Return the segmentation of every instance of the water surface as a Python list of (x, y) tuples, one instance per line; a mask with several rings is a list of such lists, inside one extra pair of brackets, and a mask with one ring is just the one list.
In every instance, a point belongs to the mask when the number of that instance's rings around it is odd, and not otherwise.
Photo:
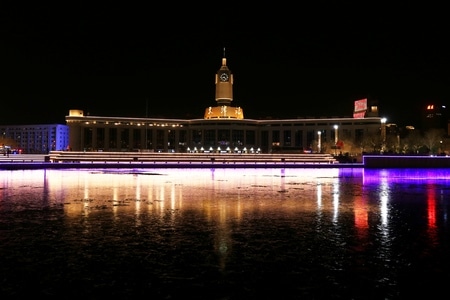
[(449, 274), (449, 236), (448, 223), (450, 183), (450, 171), (443, 169), (389, 170), (337, 169), (194, 169), (38, 170), (0, 171), (0, 298), (24, 298), (32, 289), (34, 297), (86, 297), (93, 299), (117, 296), (128, 298), (142, 296), (154, 299), (250, 299), (254, 298), (303, 299), (401, 299), (419, 294), (432, 296), (447, 292), (442, 282)]

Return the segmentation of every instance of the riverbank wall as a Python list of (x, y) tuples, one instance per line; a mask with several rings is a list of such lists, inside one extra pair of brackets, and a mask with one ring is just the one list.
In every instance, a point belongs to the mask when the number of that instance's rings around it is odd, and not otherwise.
[(363, 156), (361, 161), (355, 162), (341, 162), (328, 155), (314, 155), (310, 154), (296, 155), (269, 154), (235, 155), (214, 154), (202, 155), (176, 155), (156, 153), (151, 155), (135, 153), (118, 153), (114, 155), (77, 153), (64, 153), (64, 157), (56, 155), (26, 155), (6, 157), (0, 157), (0, 170), (37, 169), (72, 169), (95, 168), (99, 169), (114, 168), (450, 168), (450, 157), (444, 156), (407, 156), (367, 155)]

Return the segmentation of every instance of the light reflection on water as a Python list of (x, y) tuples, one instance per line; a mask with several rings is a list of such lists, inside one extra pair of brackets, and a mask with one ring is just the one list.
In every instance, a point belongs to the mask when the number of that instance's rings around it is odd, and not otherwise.
[[(217, 289), (216, 294), (208, 294), (208, 299), (235, 298), (270, 293), (269, 287), (259, 287), (270, 279), (271, 286), (298, 296), (317, 297), (333, 295), (337, 298), (364, 298), (369, 291), (376, 298), (400, 298), (415, 290), (410, 281), (420, 281), (423, 287), (436, 289), (433, 272), (446, 275), (448, 242), (448, 209), (450, 170), (406, 169), (324, 169), (187, 169), (43, 170), (0, 171), (0, 218), (3, 235), (0, 255), (3, 261), (11, 261), (7, 254), (32, 242), (22, 238), (20, 245), (13, 236), (32, 230), (33, 243), (40, 243), (39, 232), (45, 232), (50, 220), (37, 217), (56, 211), (61, 212), (52, 218), (62, 222), (61, 227), (51, 228), (56, 236), (64, 236), (69, 249), (65, 255), (76, 259), (84, 251), (93, 251), (90, 255), (99, 256), (93, 250), (77, 249), (89, 245), (114, 249), (113, 257), (125, 250), (128, 254), (119, 257), (125, 261), (139, 258), (145, 261), (140, 268), (165, 281), (150, 280), (152, 288), (139, 286), (139, 290), (173, 296), (191, 291), (188, 282), (196, 286), (214, 284)], [(164, 254), (178, 250), (175, 256), (186, 265), (184, 270)], [(1, 275), (6, 287), (14, 285), (8, 279), (7, 269), (1, 269)], [(99, 282), (118, 293), (119, 284)], [(158, 258), (158, 262), (145, 263), (150, 254)], [(137, 289), (120, 292), (126, 295), (136, 295)], [(172, 277), (182, 278), (176, 289)], [(47, 281), (46, 290), (58, 290)], [(112, 275), (119, 276), (105, 259)], [(210, 276), (211, 269), (215, 265), (218, 273)], [(92, 286), (85, 294), (95, 293)], [(216, 263), (210, 263), (211, 257), (216, 257)], [(11, 223), (19, 225), (17, 230)]]
[[(30, 170), (5, 172), (3, 184), (3, 209), (9, 205), (15, 209), (26, 208), (23, 204), (32, 201), (36, 205), (45, 205), (52, 206), (63, 205), (65, 212), (69, 215), (91, 208), (108, 208), (114, 211), (146, 211), (161, 212), (165, 209), (198, 208), (204, 207), (205, 201), (214, 201), (207, 206), (215, 205), (217, 201), (231, 201), (227, 206), (238, 204), (252, 207), (256, 204), (261, 207), (269, 207), (275, 205), (277, 200), (288, 200), (281, 206), (291, 209), (299, 209), (298, 201), (303, 198), (309, 198), (317, 193), (318, 186), (336, 189), (339, 173), (338, 169), (315, 169), (304, 172), (298, 172), (283, 169), (263, 170), (254, 169), (240, 170), (213, 169), (209, 170), (191, 169), (175, 170), (171, 168), (161, 170), (96, 170), (88, 171), (66, 170)], [(264, 202), (266, 198), (275, 200), (270, 202)], [(239, 203), (240, 200), (248, 200), (244, 203)], [(277, 195), (277, 199), (273, 199), (273, 195)], [(322, 197), (328, 197), (327, 193)]]

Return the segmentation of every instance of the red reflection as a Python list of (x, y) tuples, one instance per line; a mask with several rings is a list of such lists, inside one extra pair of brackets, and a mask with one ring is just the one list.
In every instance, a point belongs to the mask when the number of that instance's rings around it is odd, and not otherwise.
[(429, 232), (431, 230), (435, 231), (436, 227), (436, 205), (435, 190), (436, 188), (433, 183), (428, 185), (427, 196), (427, 212), (428, 228)]
[(429, 244), (432, 248), (438, 244), (436, 212), (436, 188), (435, 184), (428, 184), (427, 187), (427, 225), (428, 223), (427, 232), (429, 240)]

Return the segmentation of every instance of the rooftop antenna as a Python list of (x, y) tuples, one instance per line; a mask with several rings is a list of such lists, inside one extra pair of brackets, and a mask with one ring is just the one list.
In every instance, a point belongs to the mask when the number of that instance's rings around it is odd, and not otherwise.
[(225, 48), (224, 46), (223, 51), (222, 66), (226, 66), (226, 61), (225, 52)]

